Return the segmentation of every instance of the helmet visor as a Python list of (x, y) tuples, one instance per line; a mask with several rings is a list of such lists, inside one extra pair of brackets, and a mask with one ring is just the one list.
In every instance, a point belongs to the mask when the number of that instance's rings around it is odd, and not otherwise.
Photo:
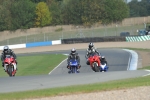
[(75, 51), (70, 52), (73, 54), (75, 54)]

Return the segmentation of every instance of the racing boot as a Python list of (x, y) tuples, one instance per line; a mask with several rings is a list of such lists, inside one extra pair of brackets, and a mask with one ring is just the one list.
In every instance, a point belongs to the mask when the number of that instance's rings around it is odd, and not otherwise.
[(68, 73), (71, 73), (71, 70), (68, 63), (67, 68), (69, 69)]
[(4, 67), (4, 71), (7, 72), (7, 71)]
[(6, 72), (5, 68), (4, 71)]
[(86, 64), (89, 65), (90, 65), (90, 62), (87, 60)]
[(81, 66), (79, 63), (78, 66), (77, 72), (79, 73), (80, 71), (78, 70), (82, 67)]
[(71, 73), (71, 69), (69, 69), (68, 73)]
[(68, 73), (71, 73), (71, 70), (69, 70)]

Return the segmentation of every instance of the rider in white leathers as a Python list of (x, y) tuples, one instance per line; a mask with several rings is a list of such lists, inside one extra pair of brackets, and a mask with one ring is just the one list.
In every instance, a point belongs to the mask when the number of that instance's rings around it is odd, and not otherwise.
[(85, 57), (87, 60), (86, 64), (89, 65), (90, 64), (88, 59), (91, 54), (94, 53), (95, 53), (101, 57), (100, 54), (96, 48), (95, 48), (93, 43), (89, 43), (88, 50), (87, 48)]

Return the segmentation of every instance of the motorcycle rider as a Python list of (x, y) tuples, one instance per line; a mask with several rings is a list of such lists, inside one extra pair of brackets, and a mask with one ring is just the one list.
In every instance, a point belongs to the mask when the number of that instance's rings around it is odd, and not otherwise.
[(101, 64), (102, 64), (106, 63), (107, 66), (107, 63), (105, 56), (101, 56)]
[(105, 58), (105, 56), (101, 56), (101, 63), (102, 65), (106, 64), (106, 70), (108, 70), (109, 66), (108, 68), (108, 64)]
[[(4, 61), (6, 57), (6, 55), (10, 55), (13, 56), (16, 62), (16, 66), (17, 64), (16, 58), (17, 58), (15, 53), (10, 49), (9, 48), (8, 46), (4, 46), (3, 50), (1, 55), (2, 67), (4, 67)], [(4, 70), (6, 71), (5, 67)]]
[(74, 48), (70, 50), (72, 51), (71, 52), (68, 57), (67, 62), (67, 68), (70, 69), (68, 72), (72, 71), (71, 70), (70, 67), (69, 66), (71, 58), (72, 59), (76, 59), (78, 63), (78, 70), (77, 68), (78, 72), (81, 67), (80, 62), (80, 58), (78, 54), (77, 52), (76, 54), (76, 49)]
[(90, 63), (88, 59), (91, 54), (94, 53), (96, 53), (99, 57), (100, 55), (100, 54), (94, 46), (94, 44), (93, 43), (89, 43), (88, 48), (86, 51), (86, 53), (85, 57), (87, 60), (86, 64), (89, 65)]

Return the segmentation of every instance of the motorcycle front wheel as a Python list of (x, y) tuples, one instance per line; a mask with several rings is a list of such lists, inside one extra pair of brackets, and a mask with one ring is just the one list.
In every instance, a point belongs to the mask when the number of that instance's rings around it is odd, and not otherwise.
[(8, 67), (8, 73), (11, 78), (12, 76), (12, 68), (10, 64)]
[(94, 63), (94, 66), (95, 72), (99, 72), (100, 70), (98, 65), (97, 67), (97, 63)]

